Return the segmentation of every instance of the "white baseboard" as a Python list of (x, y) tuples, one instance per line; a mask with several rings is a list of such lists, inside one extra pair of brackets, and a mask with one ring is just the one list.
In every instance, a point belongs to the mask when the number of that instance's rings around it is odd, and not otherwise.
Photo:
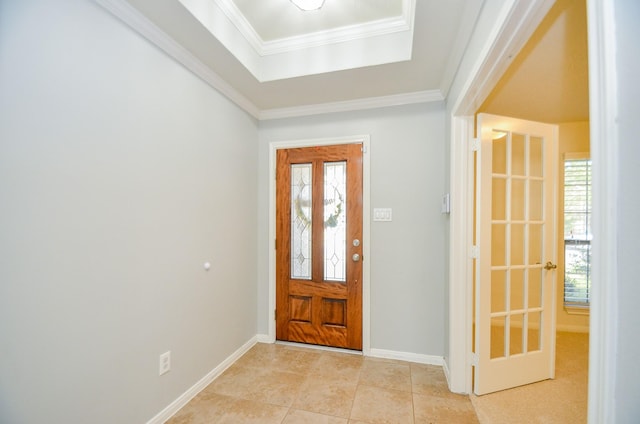
[(557, 325), (556, 327), (556, 331), (559, 332), (564, 332), (583, 333), (589, 333), (589, 326), (573, 325)]
[(402, 352), (371, 348), (369, 356), (380, 358), (400, 360), (417, 363), (432, 365), (443, 366), (444, 360), (442, 356), (429, 355), (406, 352)]
[(147, 422), (147, 424), (162, 424), (166, 422), (199, 393), (205, 388), (216, 378), (220, 375), (244, 354), (256, 344), (258, 340), (258, 336), (254, 336), (247, 342), (207, 374), (194, 385), (185, 392), (154, 417)]
[(443, 371), (447, 382), (447, 386), (449, 387), (449, 390), (451, 386), (450, 381), (450, 371), (448, 367), (447, 361), (443, 358), (442, 365)]
[(272, 337), (267, 334), (257, 334), (256, 338), (258, 343), (275, 343), (275, 338)]

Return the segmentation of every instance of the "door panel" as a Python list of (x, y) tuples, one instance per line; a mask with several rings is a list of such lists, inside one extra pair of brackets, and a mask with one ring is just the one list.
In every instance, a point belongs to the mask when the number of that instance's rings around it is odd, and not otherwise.
[(478, 127), (481, 137), (481, 145), (477, 160), (476, 241), (480, 247), (480, 254), (476, 264), (476, 319), (475, 350), (477, 357), (474, 376), (474, 392), (479, 395), (522, 385), (554, 377), (555, 347), (555, 271), (552, 266), (545, 267), (546, 262), (555, 263), (555, 185), (554, 163), (557, 128), (551, 125), (485, 114), (479, 114)]
[(362, 144), (346, 144), (342, 145), (277, 150), (276, 182), (276, 339), (354, 349), (362, 349), (362, 267), (360, 258), (362, 251)]

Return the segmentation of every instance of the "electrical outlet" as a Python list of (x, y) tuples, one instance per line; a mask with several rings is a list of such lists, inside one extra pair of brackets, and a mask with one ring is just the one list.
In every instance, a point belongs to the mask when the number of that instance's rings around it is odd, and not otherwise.
[(171, 353), (172, 352), (168, 351), (160, 355), (159, 360), (159, 375), (162, 375), (170, 371), (171, 367)]

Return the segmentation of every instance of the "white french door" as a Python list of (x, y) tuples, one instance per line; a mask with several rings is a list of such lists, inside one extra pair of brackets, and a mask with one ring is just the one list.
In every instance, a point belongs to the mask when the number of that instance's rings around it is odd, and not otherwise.
[(556, 196), (555, 185), (557, 126), (486, 114), (478, 114), (478, 136), (481, 142), (477, 157), (476, 186), (476, 244), (480, 247), (476, 265), (476, 292), (474, 393), (480, 395), (552, 378), (555, 372), (555, 284)]

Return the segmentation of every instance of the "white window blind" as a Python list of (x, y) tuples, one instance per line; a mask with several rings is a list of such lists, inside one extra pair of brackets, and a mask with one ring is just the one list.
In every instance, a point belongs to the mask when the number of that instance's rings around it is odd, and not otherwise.
[(587, 307), (590, 302), (591, 277), (590, 273), (591, 257), (591, 159), (565, 159), (564, 166), (564, 248), (565, 271), (564, 280), (564, 302), (565, 306)]

